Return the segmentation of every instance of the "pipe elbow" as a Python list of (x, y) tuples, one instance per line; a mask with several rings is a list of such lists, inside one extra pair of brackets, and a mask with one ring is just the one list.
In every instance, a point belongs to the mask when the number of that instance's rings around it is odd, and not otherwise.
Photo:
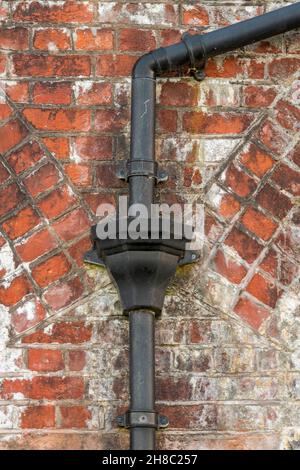
[(156, 61), (154, 55), (150, 52), (140, 57), (136, 62), (133, 68), (132, 75), (133, 78), (150, 78), (154, 79), (155, 78), (156, 70), (155, 71), (156, 65)]

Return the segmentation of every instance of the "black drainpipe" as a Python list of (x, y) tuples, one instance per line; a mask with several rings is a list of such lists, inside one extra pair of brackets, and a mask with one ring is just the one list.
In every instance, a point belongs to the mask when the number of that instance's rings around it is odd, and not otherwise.
[[(101, 240), (97, 235), (97, 226), (92, 227), (92, 238), (95, 248), (86, 254), (85, 260), (91, 263), (106, 266), (118, 289), (124, 313), (129, 315), (130, 329), (130, 407), (128, 412), (118, 418), (118, 425), (130, 428), (131, 449), (139, 449), (150, 450), (155, 448), (155, 430), (168, 424), (167, 418), (159, 415), (155, 412), (154, 369), (154, 324), (155, 316), (160, 314), (163, 304), (166, 288), (174, 274), (178, 264), (186, 264), (197, 260), (198, 254), (185, 250), (186, 244), (189, 240), (183, 236), (179, 241), (172, 233), (169, 239), (163, 239), (161, 220), (155, 239), (143, 239), (133, 240), (118, 227), (116, 239)], [(140, 203), (150, 207), (153, 202), (154, 183), (166, 180), (167, 174), (158, 168), (155, 159), (155, 123), (156, 77), (164, 72), (172, 71), (188, 63), (197, 80), (204, 79), (204, 70), (206, 59), (291, 30), (300, 26), (300, 2), (297, 3), (234, 25), (202, 35), (184, 34), (181, 42), (147, 53), (136, 62), (132, 75), (131, 134), (130, 160), (119, 170), (119, 177), (129, 182), (129, 204)], [(118, 215), (117, 223), (121, 222)]]

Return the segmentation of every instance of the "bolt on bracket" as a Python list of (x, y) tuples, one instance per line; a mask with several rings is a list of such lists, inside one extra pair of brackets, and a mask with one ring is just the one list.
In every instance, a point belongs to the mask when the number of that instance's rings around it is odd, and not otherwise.
[(117, 177), (122, 180), (127, 181), (132, 176), (145, 176), (155, 178), (157, 183), (164, 182), (168, 180), (168, 175), (166, 171), (160, 168), (156, 162), (152, 160), (128, 160), (119, 164), (119, 166), (117, 169)]
[(136, 427), (151, 428), (159, 429), (160, 428), (165, 428), (169, 425), (169, 421), (166, 416), (160, 415), (156, 412), (142, 411), (127, 411), (126, 413), (117, 417), (117, 422), (118, 426), (128, 428)]

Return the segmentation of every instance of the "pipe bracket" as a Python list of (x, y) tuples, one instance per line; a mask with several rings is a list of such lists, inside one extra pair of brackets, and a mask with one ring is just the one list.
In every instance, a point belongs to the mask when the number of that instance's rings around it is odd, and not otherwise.
[(194, 52), (194, 46), (192, 42), (192, 36), (188, 33), (184, 33), (181, 38), (188, 52), (190, 63), (189, 73), (193, 76), (195, 80), (199, 81), (203, 81), (206, 76), (205, 72), (206, 60), (206, 56), (204, 47), (198, 37), (198, 44), (201, 49), (201, 59), (196, 59)]
[(156, 162), (152, 160), (146, 160), (141, 159), (137, 160), (129, 160), (120, 164), (117, 170), (117, 177), (122, 180), (127, 181), (130, 177), (135, 176), (146, 176), (150, 178), (155, 178), (157, 183), (167, 181), (168, 175), (166, 171), (160, 168)]
[(120, 427), (131, 428), (137, 427), (146, 428), (153, 428), (157, 429), (162, 428), (166, 428), (169, 423), (167, 416), (160, 415), (156, 412), (142, 411), (127, 411), (126, 413), (117, 417), (117, 423)]

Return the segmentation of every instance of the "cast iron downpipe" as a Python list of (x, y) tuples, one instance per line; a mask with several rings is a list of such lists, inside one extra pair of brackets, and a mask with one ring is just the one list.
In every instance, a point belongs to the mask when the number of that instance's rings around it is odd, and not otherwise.
[[(170, 240), (162, 240), (161, 227), (158, 232), (158, 240), (130, 240), (129, 235), (125, 240), (117, 233), (117, 240), (99, 240), (96, 227), (92, 228), (92, 236), (95, 249), (87, 254), (86, 261), (105, 265), (118, 288), (124, 313), (129, 314), (130, 330), (130, 409), (125, 415), (118, 418), (119, 425), (130, 428), (131, 449), (139, 449), (150, 450), (155, 448), (155, 429), (167, 425), (167, 419), (155, 413), (154, 372), (154, 325), (155, 315), (160, 313), (163, 305), (165, 290), (178, 265), (193, 261), (185, 249), (188, 239), (174, 240), (171, 235)], [(213, 57), (296, 28), (300, 26), (300, 2), (290, 6), (202, 35), (184, 34), (181, 42), (164, 48), (160, 48), (141, 57), (135, 64), (132, 75), (131, 134), (130, 159), (119, 172), (119, 176), (129, 182), (129, 205), (139, 203), (149, 207), (153, 202), (154, 184), (166, 178), (164, 172), (158, 169), (155, 159), (155, 123), (156, 77), (164, 72), (171, 71), (187, 63), (193, 71), (196, 79), (203, 79), (203, 72), (207, 58)]]

